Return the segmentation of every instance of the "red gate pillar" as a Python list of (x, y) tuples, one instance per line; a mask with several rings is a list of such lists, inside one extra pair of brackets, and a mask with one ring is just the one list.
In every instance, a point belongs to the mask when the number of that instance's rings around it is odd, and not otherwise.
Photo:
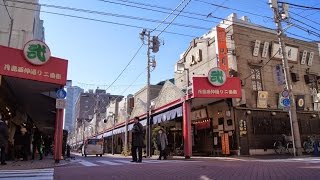
[(190, 116), (191, 108), (190, 101), (184, 101), (183, 104), (183, 130), (184, 148), (184, 154), (186, 159), (189, 159), (192, 155), (192, 147), (191, 130), (191, 121)]
[(63, 117), (64, 113), (63, 109), (57, 109), (56, 114), (55, 134), (54, 145), (54, 157), (55, 163), (59, 163), (60, 160), (62, 155), (62, 150), (63, 132)]

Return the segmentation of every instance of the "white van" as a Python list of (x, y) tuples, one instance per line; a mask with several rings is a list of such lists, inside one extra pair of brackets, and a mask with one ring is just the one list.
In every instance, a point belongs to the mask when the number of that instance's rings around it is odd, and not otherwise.
[(88, 157), (86, 156), (89, 155), (96, 155), (97, 157), (99, 154), (101, 158), (103, 154), (103, 142), (104, 142), (103, 138), (101, 139), (87, 139), (85, 143), (82, 148), (82, 156)]

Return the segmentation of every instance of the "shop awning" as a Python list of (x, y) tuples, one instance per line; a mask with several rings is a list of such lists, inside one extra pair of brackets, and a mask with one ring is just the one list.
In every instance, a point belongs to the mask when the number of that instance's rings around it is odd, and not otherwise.
[[(113, 134), (115, 135), (116, 134), (124, 133), (126, 129), (126, 127), (124, 126), (117, 128), (113, 130)], [(111, 130), (107, 132), (102, 135), (99, 135), (98, 138), (107, 137), (112, 136), (112, 130)], [(141, 120), (140, 123), (143, 125), (141, 126), (146, 126), (147, 122), (147, 119), (143, 119), (145, 120)], [(132, 123), (128, 125), (128, 131), (132, 130), (133, 126), (133, 123)]]
[(176, 108), (168, 111), (166, 111), (157, 115), (153, 117), (153, 124), (155, 124), (165, 121), (171, 120), (177, 117), (181, 117), (183, 112), (182, 110), (182, 106), (180, 106)]

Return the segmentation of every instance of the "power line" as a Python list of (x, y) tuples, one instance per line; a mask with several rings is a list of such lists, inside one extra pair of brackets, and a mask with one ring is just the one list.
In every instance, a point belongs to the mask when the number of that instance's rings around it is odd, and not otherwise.
[(181, 13), (188, 5), (191, 1), (192, 0), (189, 0), (185, 5), (179, 12), (172, 20), (161, 32), (157, 35), (158, 37), (170, 26), (173, 22)]
[[(173, 9), (167, 7), (155, 5), (154, 4), (150, 4), (137, 2), (126, 0), (116, 0), (119, 1), (133, 4), (140, 5), (148, 7), (155, 7), (153, 8), (163, 9), (167, 10), (172, 11)], [(182, 13), (182, 14), (186, 14), (195, 15), (201, 17), (206, 18), (207, 15), (205, 14), (196, 13), (196, 12), (185, 11), (183, 12)], [(99, 0), (99, 1), (110, 2), (110, 1), (103, 0)], [(179, 16), (184, 17), (185, 17), (187, 16), (181, 15)], [(120, 4), (123, 5), (128, 5), (126, 4)], [(129, 4), (128, 6), (130, 6)], [(134, 7), (136, 7), (135, 5)], [(210, 22), (212, 22), (211, 20)]]
[(170, 14), (168, 14), (166, 18), (157, 26), (150, 32), (152, 32), (162, 25), (177, 9), (183, 4), (185, 0), (184, 0), (182, 1), (181, 1), (179, 5), (173, 10), (172, 11)]
[(289, 11), (290, 13), (300, 17), (314, 23), (320, 25), (320, 23), (319, 23), (315, 21), (300, 15), (291, 11)]
[[(149, 4), (140, 3), (129, 1), (125, 1), (128, 3), (137, 4), (149, 7), (155, 7), (161, 9), (161, 10), (154, 9), (138, 6), (132, 5), (121, 3), (105, 0), (97, 0), (99, 1), (107, 3), (120, 5), (134, 8), (146, 10), (160, 13), (167, 14), (169, 13), (165, 11), (161, 11), (164, 9), (164, 10), (168, 10), (172, 11), (173, 9), (168, 8), (159, 6), (157, 6)], [(198, 18), (184, 15), (179, 15), (182, 17), (198, 20), (209, 22), (212, 22), (217, 23), (217, 22), (210, 20)], [(206, 15), (202, 14), (195, 13), (189, 12), (187, 14), (197, 15), (202, 17), (206, 17)], [(177, 14), (172, 13), (175, 15)], [(122, 1), (120, 0), (119, 0), (117, 1)]]
[(320, 34), (316, 32), (301, 26), (296, 24), (290, 23), (292, 22), (287, 22), (288, 24), (293, 26), (308, 33), (309, 34), (316, 36), (320, 38)]
[[(121, 23), (109, 21), (102, 20), (91, 18), (66, 14), (53, 12), (49, 11), (45, 11), (36, 9), (24, 8), (25, 7), (9, 6), (8, 4), (8, 7), (10, 7), (14, 8), (27, 10), (32, 11), (36, 11), (44, 13), (58, 15), (68, 17), (76, 18), (86, 20), (94, 21), (99, 22), (116, 25), (129, 27), (133, 28), (144, 29), (150, 29), (140, 26), (133, 25)], [(164, 31), (164, 33), (173, 34), (182, 36), (191, 37), (193, 38), (197, 36), (186, 34), (173, 32), (171, 31)], [(159, 30), (154, 30), (159, 32), (161, 31)], [(5, 6), (1, 4), (0, 4), (0, 6)]]
[(109, 87), (105, 89), (108, 90), (120, 77), (131, 63), (137, 55), (143, 46), (143, 44), (141, 44), (141, 45), (136, 52), (129, 62), (127, 64), (125, 67), (117, 77), (109, 86)]
[(320, 10), (320, 8), (316, 7), (306, 6), (297, 4), (291, 3), (280, 1), (277, 2), (280, 3), (287, 4), (292, 6), (299, 7), (307, 9), (318, 10)]
[(314, 27), (307, 24), (299, 20), (292, 17), (290, 17), (290, 19), (300, 23), (309, 27), (317, 31), (319, 30), (315, 28)]
[(312, 39), (299, 35), (291, 33), (287, 31), (286, 33), (291, 35), (305, 39), (312, 41), (316, 41), (313, 39)]
[[(204, 1), (202, 0), (193, 0), (196, 1), (207, 4), (218, 7), (226, 9), (240, 12), (250, 14), (256, 16), (262, 17), (270, 19), (272, 19), (271, 17), (263, 15), (250, 12), (241, 10), (239, 9), (237, 9), (225, 6), (213, 3)], [(214, 13), (212, 12), (211, 12), (212, 14)]]
[(6, 1), (4, 1), (4, 5), (8, 15), (11, 21), (12, 18), (8, 10), (6, 3)]
[[(54, 8), (62, 10), (68, 10), (72, 11), (88, 13), (93, 14), (116, 17), (120, 18), (124, 18), (128, 19), (144, 21), (156, 23), (163, 23), (168, 24), (168, 22), (152, 19), (144, 18), (140, 17), (123, 15), (119, 14), (110, 13), (98, 11), (96, 11), (85, 9), (76, 8), (63, 6), (59, 6), (48, 4), (43, 4), (28, 2), (18, 1), (14, 1), (17, 3), (27, 4), (37, 6), (41, 6), (45, 7)], [(183, 27), (198, 29), (208, 30), (211, 28), (197, 26), (185, 24), (177, 23), (173, 23), (172, 25)], [(13, 1), (11, 0), (10, 0), (8, 1)]]

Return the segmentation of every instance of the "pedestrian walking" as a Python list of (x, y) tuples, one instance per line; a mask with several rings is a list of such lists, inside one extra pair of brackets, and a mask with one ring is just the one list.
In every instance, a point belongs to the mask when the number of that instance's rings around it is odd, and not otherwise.
[(1, 154), (0, 158), (1, 162), (1, 165), (6, 165), (5, 159), (6, 161), (5, 152), (6, 148), (8, 144), (8, 140), (9, 136), (8, 133), (8, 129), (7, 124), (3, 121), (2, 116), (0, 113), (0, 146)]
[(167, 159), (167, 154), (166, 149), (167, 151), (168, 141), (167, 136), (163, 129), (162, 128), (158, 130), (157, 139), (157, 143), (158, 149), (160, 152), (160, 154), (158, 160), (161, 160), (162, 156), (165, 159)]
[(43, 156), (42, 151), (42, 145), (43, 143), (42, 136), (39, 130), (37, 129), (39, 128), (36, 128), (33, 136), (33, 147), (32, 160), (34, 160), (34, 158), (36, 151), (37, 150), (40, 156), (40, 160), (42, 160)]
[[(132, 156), (132, 161), (130, 162), (135, 162), (139, 163), (142, 162), (142, 148), (144, 145), (144, 133), (142, 124), (139, 121), (139, 117), (135, 117), (134, 120), (134, 124), (132, 130), (132, 142), (131, 146)], [(137, 149), (138, 151), (138, 159), (137, 156)]]

